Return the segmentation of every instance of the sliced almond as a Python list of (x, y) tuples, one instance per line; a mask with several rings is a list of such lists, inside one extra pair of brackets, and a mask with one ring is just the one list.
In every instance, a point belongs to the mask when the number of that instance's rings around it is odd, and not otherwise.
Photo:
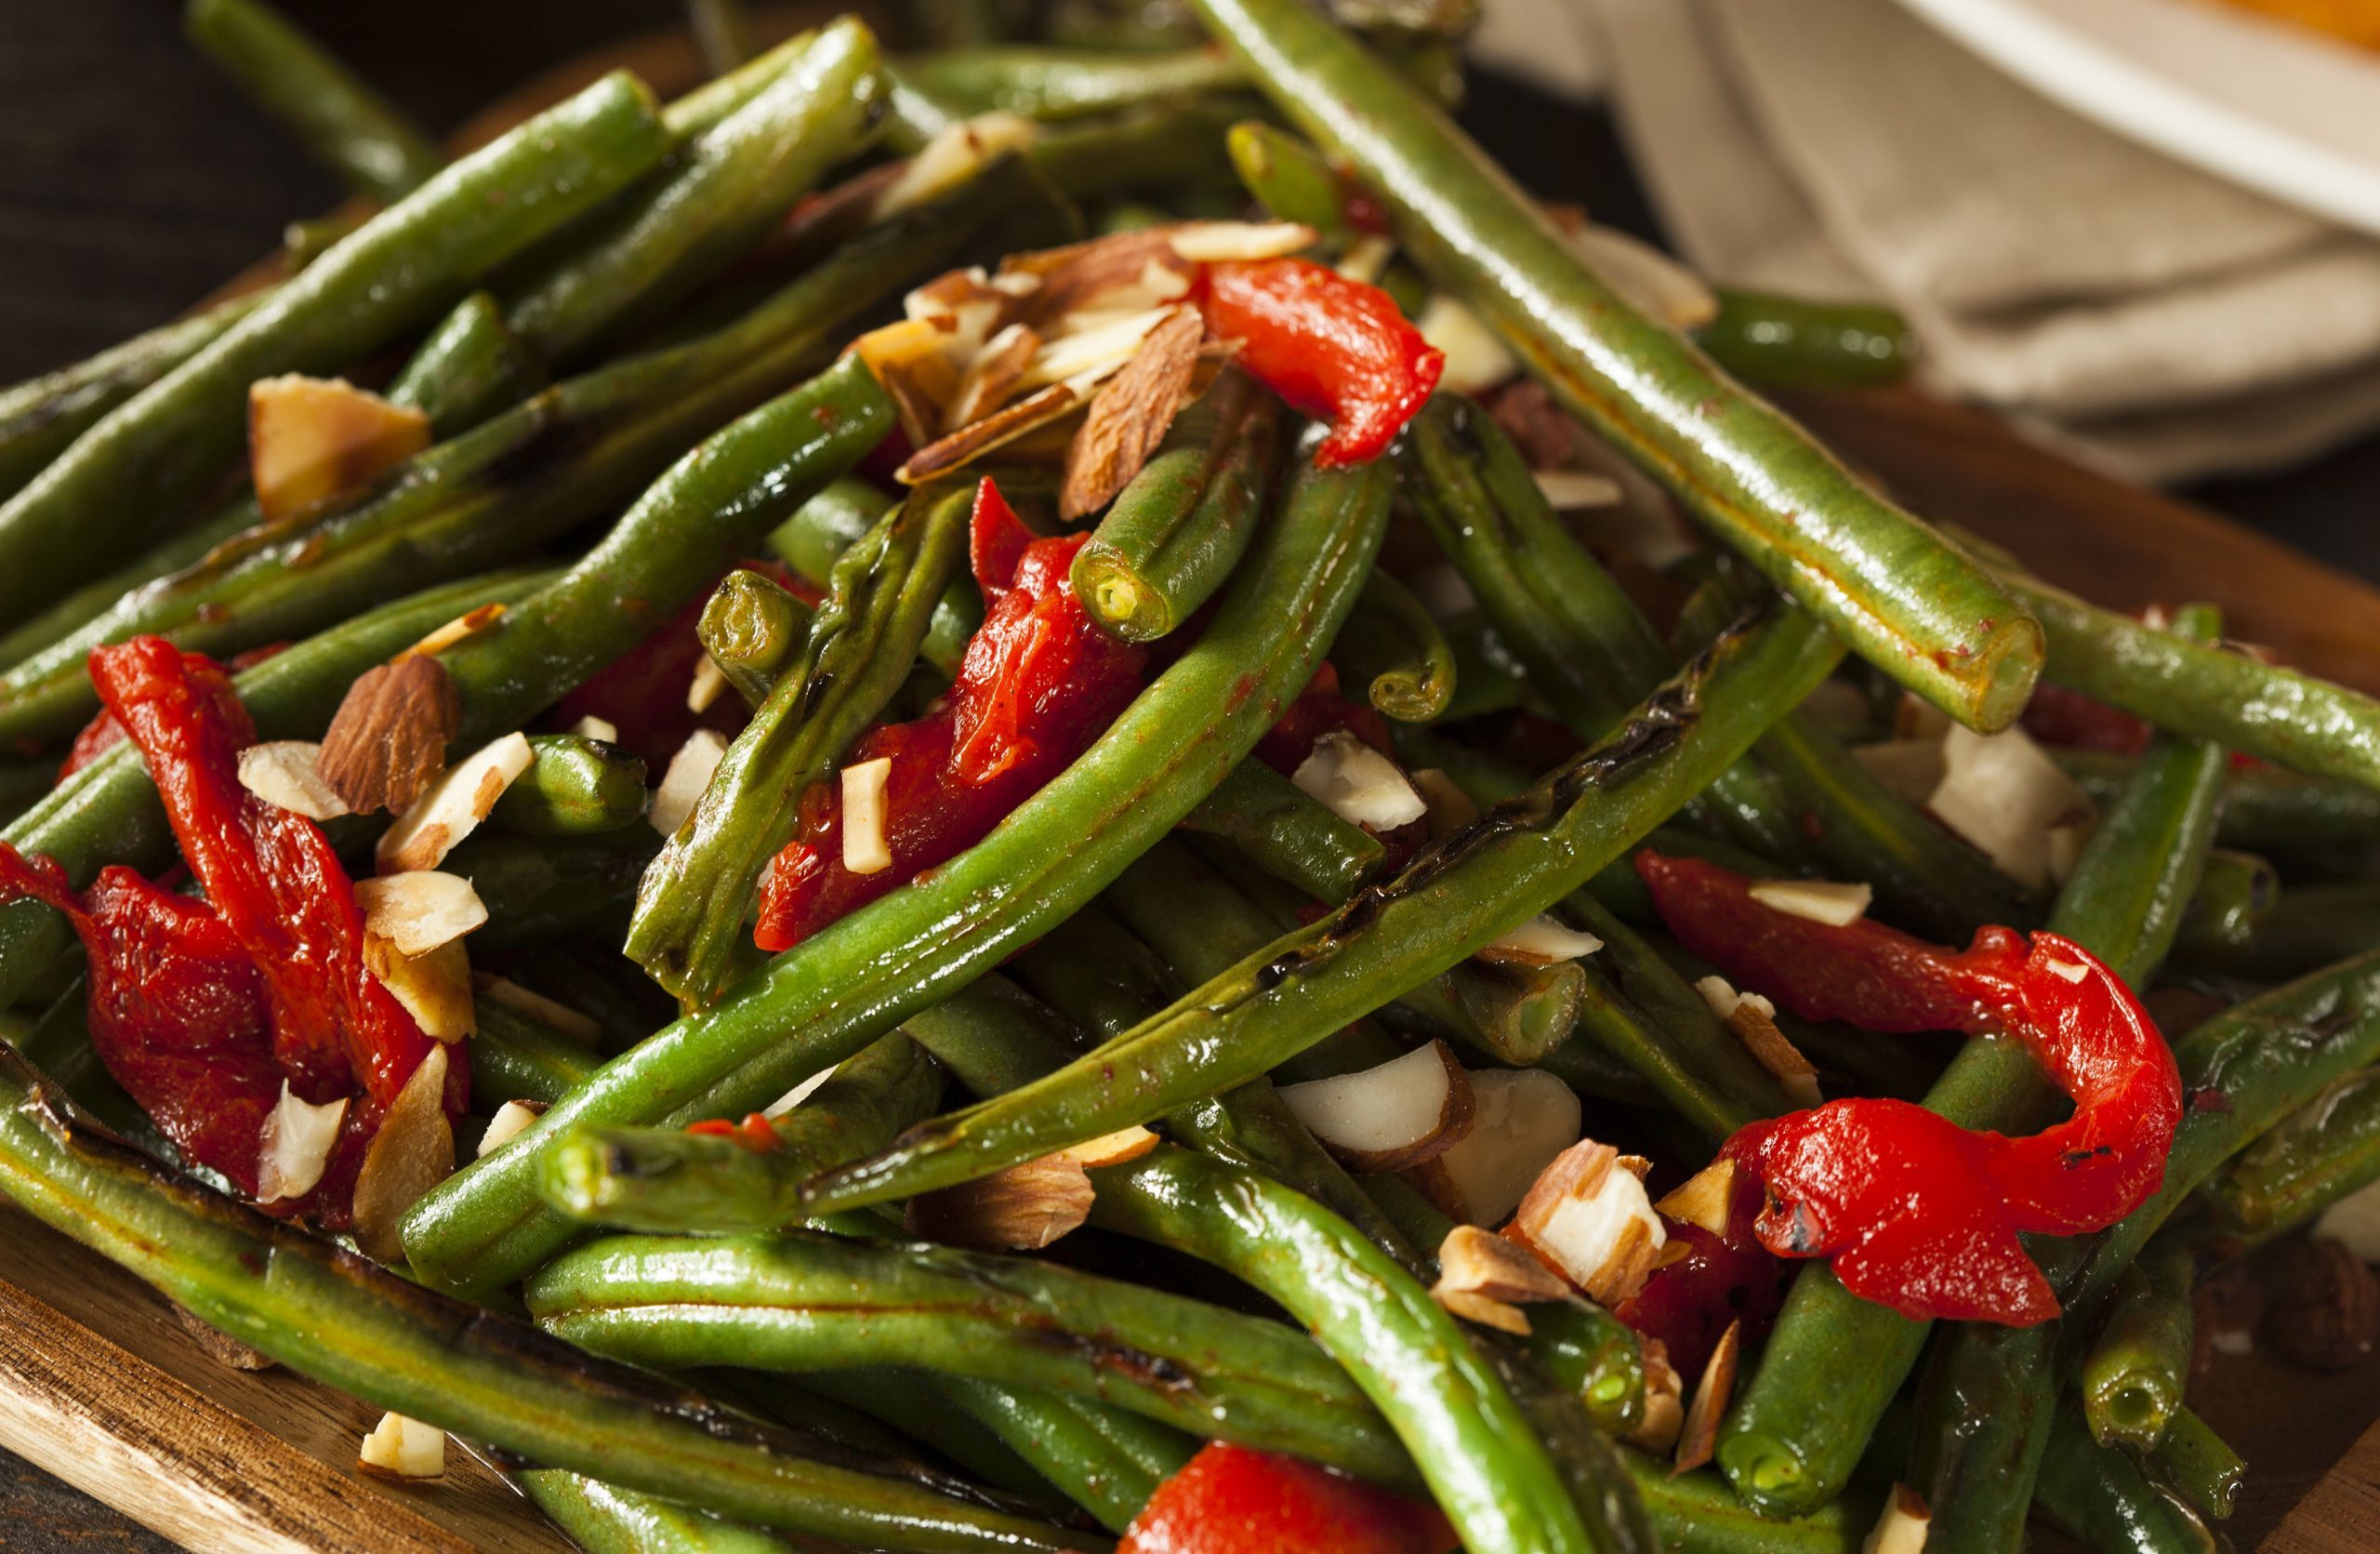
[(1721, 1157), (1678, 1187), (1653, 1206), (1658, 1212), (1670, 1219), (1696, 1227), (1714, 1236), (1724, 1236), (1730, 1216), (1736, 1178), (1736, 1162), (1732, 1157)]
[(1930, 1531), (1930, 1510), (1924, 1497), (1907, 1484), (1895, 1483), (1876, 1524), (1863, 1543), (1861, 1554), (1923, 1554)]
[(885, 757), (844, 767), (840, 775), (841, 817), (841, 860), (846, 871), (861, 875), (880, 871), (893, 863), (886, 832), (891, 758)]
[(1764, 1069), (1778, 1080), (1786, 1094), (1804, 1107), (1815, 1107), (1822, 1100), (1815, 1068), (1781, 1031), (1767, 1003), (1748, 998), (1739, 999), (1723, 1022)]
[(1477, 1226), (1459, 1225), (1448, 1233), (1439, 1249), (1439, 1289), (1461, 1291), (1515, 1305), (1571, 1299), (1571, 1288), (1514, 1242)]
[(388, 1109), (366, 1151), (355, 1183), (352, 1229), (361, 1248), (382, 1263), (400, 1264), (405, 1254), (397, 1228), (416, 1202), (455, 1171), (454, 1139), (443, 1104), (448, 1062), (444, 1047), (435, 1045), (416, 1067)]
[(403, 657), (435, 654), (491, 630), (507, 613), (508, 606), (499, 601), (480, 605), (434, 630), (396, 657)]
[(1443, 1153), (1462, 1139), (1474, 1124), (1474, 1103), (1470, 1078), (1445, 1042), (1436, 1042), (1365, 1070), (1281, 1086), (1279, 1097), (1325, 1148), (1354, 1170), (1370, 1175), (1403, 1170)]
[(367, 933), (390, 941), (400, 953), (416, 957), (427, 954), (486, 923), (488, 913), (469, 879), (433, 870), (410, 872), (356, 881), (353, 893)]
[(2095, 812), (2089, 797), (2018, 727), (1988, 737), (1953, 725), (1943, 737), (1945, 775), (1926, 802), (1929, 811), (1953, 832), (1978, 849), (2019, 883), (2037, 889), (2049, 883), (2050, 830), (2059, 824)]
[(1603, 949), (1603, 941), (1594, 935), (1573, 928), (1549, 914), (1539, 914), (1515, 926), (1475, 952), (1477, 958), (1496, 963), (1540, 967), (1578, 959)]
[(1395, 763), (1353, 734), (1342, 728), (1324, 735), (1292, 775), (1292, 784), (1343, 819), (1378, 830), (1390, 830), (1425, 817), (1427, 810), (1418, 791)]
[(319, 773), (320, 745), (302, 741), (271, 741), (251, 745), (239, 751), (238, 775), (242, 786), (259, 799), (279, 808), (320, 822), (349, 814), (347, 804)]
[(266, 1203), (301, 1198), (320, 1182), (341, 1130), (350, 1101), (345, 1097), (317, 1106), (297, 1097), (284, 1079), (277, 1103), (265, 1119), (260, 1134), (258, 1178), (258, 1202)]
[(1191, 310), (1175, 306), (1117, 315), (1076, 333), (1049, 338), (1020, 375), (1019, 387), (1031, 390), (1060, 382), (1097, 383), (1123, 369), (1159, 326)]
[(1073, 523), (1102, 510), (1137, 475), (1166, 435), (1188, 392), (1204, 330), (1203, 319), (1195, 311), (1184, 309), (1172, 313), (1147, 335), (1138, 352), (1098, 394), (1071, 444), (1060, 496), (1060, 518)]
[(1529, 1335), (1531, 1328), (1527, 1313), (1518, 1306), (1474, 1292), (1448, 1288), (1442, 1283), (1432, 1288), (1430, 1294), (1436, 1303), (1453, 1314), (1482, 1325), (1523, 1337)]
[(400, 406), (344, 380), (288, 375), (252, 382), (249, 392), (250, 470), (260, 513), (268, 523), (280, 522), (362, 485), (425, 448), (431, 438), (429, 418), (420, 410)]
[(452, 849), (486, 819), (504, 792), (528, 770), (535, 758), (534, 749), (522, 734), (515, 732), (502, 737), (458, 761), (415, 800), (375, 844), (376, 864), (383, 875), (433, 870)]
[(1571, 470), (1541, 470), (1532, 472), (1532, 478), (1550, 507), (1557, 512), (1591, 510), (1617, 506), (1624, 500), (1625, 493), (1619, 482), (1607, 475), (1591, 472)]
[(1210, 220), (1183, 222), (1162, 230), (1173, 250), (1194, 264), (1258, 260), (1292, 256), (1312, 248), (1320, 239), (1315, 229), (1302, 223), (1284, 221), (1260, 222)]
[(1440, 768), (1418, 768), (1409, 775), (1412, 785), (1424, 803), (1430, 841), (1442, 842), (1476, 819), (1480, 810), (1466, 791)]
[(1056, 1152), (1083, 1166), (1086, 1170), (1116, 1165), (1138, 1159), (1154, 1149), (1160, 1141), (1158, 1136), (1145, 1127), (1134, 1125)]
[(317, 771), (355, 814), (408, 808), (443, 768), (446, 747), (461, 729), (460, 694), (440, 658), (416, 655), (367, 671), (350, 685), (325, 734), (317, 761)]
[(1468, 1076), (1474, 1096), (1474, 1122), (1469, 1135), (1408, 1177), (1454, 1220), (1475, 1225), (1495, 1225), (1512, 1213), (1542, 1170), (1580, 1136), (1581, 1107), (1576, 1093), (1554, 1076), (1536, 1069), (1471, 1071)]
[(1196, 276), (1195, 268), (1173, 249), (1165, 227), (1112, 234), (1061, 247), (1017, 255), (1004, 261), (995, 285), (1030, 286), (1022, 295), (1022, 317), (1044, 336), (1078, 330), (1083, 316), (1155, 309), (1187, 297)]
[(1674, 1473), (1686, 1473), (1709, 1463), (1714, 1454), (1716, 1437), (1735, 1384), (1739, 1361), (1740, 1321), (1731, 1322), (1712, 1353), (1689, 1407), (1686, 1409), (1675, 1451)]
[(502, 976), (476, 972), (471, 981), (475, 997), (510, 1010), (572, 1041), (591, 1046), (602, 1041), (603, 1029), (598, 1021), (582, 1012)]
[(409, 1481), (433, 1481), (444, 1477), (445, 1433), (422, 1422), (389, 1412), (362, 1441), (358, 1467), (370, 1475)]
[(608, 720), (592, 715), (582, 716), (567, 732), (572, 735), (614, 744), (619, 741), (619, 732), (615, 724)]
[(484, 1157), (523, 1133), (540, 1118), (544, 1109), (540, 1103), (514, 1099), (506, 1101), (491, 1118), (477, 1148), (476, 1157)]
[(1680, 1377), (1668, 1361), (1666, 1348), (1660, 1340), (1647, 1338), (1642, 1343), (1642, 1364), (1645, 1375), (1646, 1411), (1641, 1424), (1624, 1439), (1630, 1443), (1658, 1455), (1669, 1454), (1681, 1435), (1684, 1419), (1683, 1389)]
[(1605, 1306), (1618, 1306), (1640, 1290), (1668, 1236), (1664, 1225), (1653, 1211), (1638, 1175), (1608, 1146), (1583, 1139), (1558, 1156), (1528, 1189), (1508, 1230), (1554, 1269)]
[(1440, 390), (1469, 395), (1486, 392), (1519, 375), (1520, 361), (1498, 335), (1470, 308), (1446, 293), (1433, 293), (1414, 324), (1427, 343), (1438, 350), (1445, 358), (1439, 383)]
[(707, 656), (697, 661), (690, 680), (686, 699), (687, 710), (697, 714), (707, 712), (730, 689), (730, 684), (724, 672), (715, 661)]
[(1792, 879), (1756, 880), (1748, 891), (1752, 899), (1776, 911), (1837, 927), (1847, 926), (1864, 917), (1872, 901), (1873, 888), (1865, 882), (1841, 882)]
[(1891, 794), (1911, 804), (1924, 805), (1946, 774), (1942, 739), (1930, 737), (1888, 740), (1849, 747), (1851, 756)]
[(1040, 336), (1022, 323), (1010, 325), (994, 336), (968, 365), (945, 412), (942, 432), (948, 435), (996, 412), (1016, 390), (1026, 366), (1041, 347)]
[(976, 1180), (917, 1196), (908, 1202), (905, 1223), (910, 1234), (951, 1245), (985, 1250), (1038, 1250), (1084, 1224), (1096, 1196), (1082, 1163), (1060, 1152), (1018, 1164)]
[(1718, 312), (1718, 299), (1702, 278), (1657, 248), (1614, 228), (1581, 222), (1569, 233), (1572, 247), (1604, 281), (1637, 309), (1681, 331), (1709, 324)]
[(914, 485), (962, 467), (995, 448), (1013, 442), (1070, 414), (1082, 404), (1082, 392), (1068, 383), (1048, 385), (952, 434), (918, 448), (895, 473), (896, 481)]
[(405, 956), (391, 941), (367, 933), (364, 941), (365, 968), (380, 982), (415, 1020), (425, 1034), (443, 1043), (467, 1038), (476, 1032), (476, 1013), (472, 996), (468, 952), (460, 940), (450, 941), (420, 956)]
[(696, 729), (672, 757), (656, 790), (648, 813), (649, 822), (665, 837), (673, 836), (694, 812), (728, 747), (726, 739), (714, 730)]
[(1003, 153), (1029, 147), (1038, 133), (1033, 122), (1011, 112), (993, 112), (948, 126), (932, 138), (874, 201), (870, 223), (879, 223), (899, 213), (925, 204), (971, 179)]

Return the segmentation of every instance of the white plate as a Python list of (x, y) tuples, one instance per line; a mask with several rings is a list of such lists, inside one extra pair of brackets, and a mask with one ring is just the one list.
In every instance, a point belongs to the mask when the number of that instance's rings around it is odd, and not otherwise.
[(2224, 178), (2340, 222), (2380, 235), (2380, 53), (2368, 52), (2215, 0), (1900, 0), (1901, 4), (2020, 80), (2076, 113)]

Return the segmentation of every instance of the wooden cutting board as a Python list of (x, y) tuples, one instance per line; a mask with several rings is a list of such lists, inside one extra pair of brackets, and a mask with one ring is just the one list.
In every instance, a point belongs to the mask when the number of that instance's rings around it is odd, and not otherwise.
[[(448, 1478), (435, 1486), (397, 1486), (359, 1473), (355, 1449), (377, 1411), (284, 1371), (236, 1372), (217, 1361), (151, 1289), (98, 1255), (0, 1204), (0, 1444), (192, 1549), (542, 1554), (573, 1547), (496, 1475), (465, 1453), (450, 1450)], [(1850, 460), (1922, 513), (1963, 525), (2015, 552), (2044, 578), (2117, 607), (2206, 599), (2223, 605), (2230, 635), (2273, 646), (2297, 665), (2380, 694), (2380, 591), (2210, 512), (2088, 472), (2026, 444), (1991, 417), (1903, 390), (1797, 397), (1792, 407)], [(2363, 1554), (2380, 1543), (2380, 1362), (2320, 1377), (2253, 1355), (2223, 1358), (2192, 1402), (2252, 1465), (2241, 1508), (2225, 1529), (2238, 1546), (2281, 1554)], [(616, 66), (635, 69), (666, 96), (693, 83), (697, 63), (682, 37), (652, 37), (581, 58), (535, 81), (459, 137), (469, 143)], [(780, 30), (816, 7), (780, 10)]]

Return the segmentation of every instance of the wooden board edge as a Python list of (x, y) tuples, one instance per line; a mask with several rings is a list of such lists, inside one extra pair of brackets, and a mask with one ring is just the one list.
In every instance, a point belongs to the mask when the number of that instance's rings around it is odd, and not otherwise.
[(2259, 1547), (2261, 1554), (2365, 1554), (2380, 1546), (2380, 1424), (2371, 1428)]

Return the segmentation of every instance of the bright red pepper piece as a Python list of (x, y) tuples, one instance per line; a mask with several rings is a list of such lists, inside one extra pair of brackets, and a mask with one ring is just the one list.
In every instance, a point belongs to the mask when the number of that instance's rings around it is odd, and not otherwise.
[(1435, 1507), (1368, 1484), (1297, 1458), (1213, 1441), (1158, 1488), (1119, 1542), (1116, 1554), (1447, 1554), (1458, 1546), (1451, 1527)]
[(847, 764), (890, 759), (884, 830), (892, 865), (865, 874), (843, 868), (840, 784), (816, 784), (803, 796), (797, 837), (772, 861), (761, 888), (756, 942), (763, 950), (781, 950), (967, 849), (1087, 750), (1139, 691), (1147, 657), (1143, 648), (1117, 642), (1094, 627), (1068, 581), (1069, 567), (1088, 536), (1035, 538), (986, 479), (979, 488), (971, 527), (971, 561), (985, 599), (985, 622), (970, 642), (952, 689), (928, 715), (915, 722), (876, 726), (853, 745)]
[[(76, 736), (56, 780), (60, 784), (125, 739), (125, 730), (112, 712), (103, 707)], [(228, 661), (227, 671), (235, 673), (269, 659), (288, 647), (288, 643), (276, 643), (245, 651)]]
[(760, 1111), (749, 1112), (740, 1122), (732, 1122), (723, 1119), (706, 1120), (690, 1124), (684, 1130), (691, 1135), (726, 1138), (756, 1153), (768, 1153), (779, 1148), (781, 1141), (769, 1117)]
[(1212, 334), (1240, 342), (1239, 363), (1302, 414), (1329, 419), (1333, 430), (1316, 451), (1316, 462), (1326, 467), (1357, 463), (1378, 457), (1426, 402), (1444, 370), (1444, 356), (1406, 319), (1387, 293), (1307, 259), (1277, 259), (1206, 265), (1196, 295)]
[(1700, 859), (1667, 857), (1646, 850), (1635, 861), (1665, 923), (1688, 950), (1810, 1019), (1840, 1019), (1880, 1033), (1946, 1029), (2016, 1039), (2077, 1105), (2072, 1118), (2026, 1137), (1970, 1132), (1919, 1106), (1887, 1098), (1845, 1099), (1742, 1128), (1724, 1149), (1765, 1185), (1771, 1202), (1757, 1224), (1762, 1243), (1780, 1256), (1828, 1255), (1847, 1289), (1909, 1315), (2030, 1325), (2056, 1315), (2058, 1302), (2017, 1240), (2018, 1232), (2079, 1233), (2112, 1224), (2159, 1189), (2183, 1100), (2171, 1051), (2128, 988), (2086, 949), (2059, 935), (1985, 927), (1965, 952), (1930, 945), (1868, 919), (1840, 927), (1773, 910), (1751, 897), (1752, 880)]

